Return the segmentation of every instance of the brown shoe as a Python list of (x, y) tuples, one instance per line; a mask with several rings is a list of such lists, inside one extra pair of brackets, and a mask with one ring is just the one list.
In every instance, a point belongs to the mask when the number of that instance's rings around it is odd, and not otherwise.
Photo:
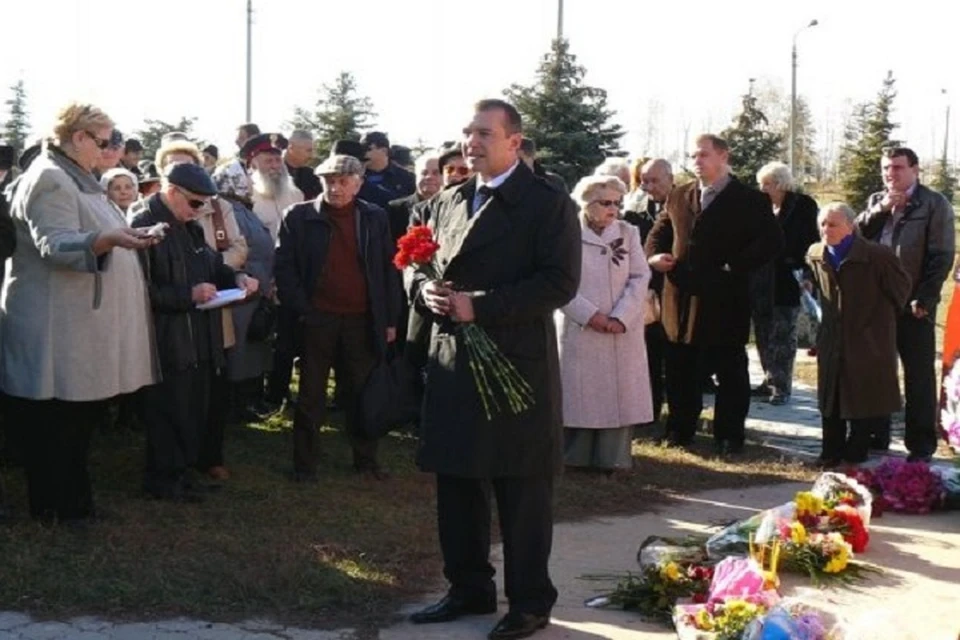
[(211, 468), (206, 472), (211, 479), (219, 481), (227, 481), (230, 477), (230, 473), (225, 467), (221, 466), (216, 466)]

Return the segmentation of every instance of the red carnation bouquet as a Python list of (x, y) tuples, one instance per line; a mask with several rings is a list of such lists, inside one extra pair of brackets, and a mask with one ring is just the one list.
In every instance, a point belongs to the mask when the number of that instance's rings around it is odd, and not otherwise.
[[(456, 327), (466, 347), (471, 371), (488, 420), (505, 409), (514, 414), (518, 414), (534, 405), (533, 390), (513, 364), (502, 353), (484, 329), (473, 323), (463, 323)], [(432, 279), (440, 279), (435, 257), (439, 247), (430, 228), (424, 225), (414, 225), (397, 242), (398, 251), (393, 260), (395, 266), (402, 271), (410, 267)]]

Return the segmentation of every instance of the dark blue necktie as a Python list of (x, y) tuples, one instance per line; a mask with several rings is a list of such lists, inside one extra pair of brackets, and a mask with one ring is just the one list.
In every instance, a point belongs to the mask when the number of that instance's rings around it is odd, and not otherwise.
[(494, 196), (495, 190), (485, 185), (478, 187), (477, 193), (473, 201), (474, 205), (470, 213), (471, 217), (482, 208), (485, 203), (492, 197)]

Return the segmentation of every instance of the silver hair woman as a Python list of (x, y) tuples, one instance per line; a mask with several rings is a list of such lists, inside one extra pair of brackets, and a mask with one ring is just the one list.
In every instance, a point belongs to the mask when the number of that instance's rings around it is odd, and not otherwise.
[(650, 273), (636, 227), (618, 218), (627, 186), (618, 178), (611, 176), (588, 176), (576, 185), (572, 196), (581, 209), (582, 272), (580, 288), (574, 300), (557, 312), (555, 319), (558, 328), (565, 432), (565, 461), (568, 466), (598, 468), (610, 471), (631, 469), (632, 464), (631, 448), (633, 425), (652, 422), (652, 407), (644, 330), (644, 314)]
[(798, 345), (797, 323), (801, 305), (801, 289), (795, 271), (805, 270), (805, 256), (810, 246), (818, 241), (817, 222), (817, 204), (813, 199), (794, 190), (794, 180), (789, 168), (781, 162), (772, 162), (762, 167), (756, 175), (762, 191), (769, 196), (772, 212), (781, 225), (786, 242), (783, 250), (772, 262), (757, 270), (751, 275), (751, 310), (758, 351), (764, 372), (764, 380), (752, 393), (775, 405), (784, 405), (791, 397), (794, 363)]

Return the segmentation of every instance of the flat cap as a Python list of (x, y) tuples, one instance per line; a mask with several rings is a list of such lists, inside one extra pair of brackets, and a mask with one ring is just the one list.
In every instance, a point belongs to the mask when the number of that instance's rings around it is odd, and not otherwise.
[(327, 158), (324, 162), (319, 165), (315, 171), (316, 175), (353, 175), (362, 176), (364, 172), (364, 165), (360, 160), (350, 155), (334, 154)]
[(185, 162), (170, 164), (165, 171), (165, 177), (168, 182), (194, 194), (201, 196), (213, 196), (217, 194), (216, 186), (206, 170), (196, 164)]
[(276, 133), (268, 133), (254, 136), (247, 140), (241, 148), (241, 156), (248, 162), (254, 157), (261, 153), (270, 152), (281, 153), (288, 145), (288, 141), (282, 134)]

